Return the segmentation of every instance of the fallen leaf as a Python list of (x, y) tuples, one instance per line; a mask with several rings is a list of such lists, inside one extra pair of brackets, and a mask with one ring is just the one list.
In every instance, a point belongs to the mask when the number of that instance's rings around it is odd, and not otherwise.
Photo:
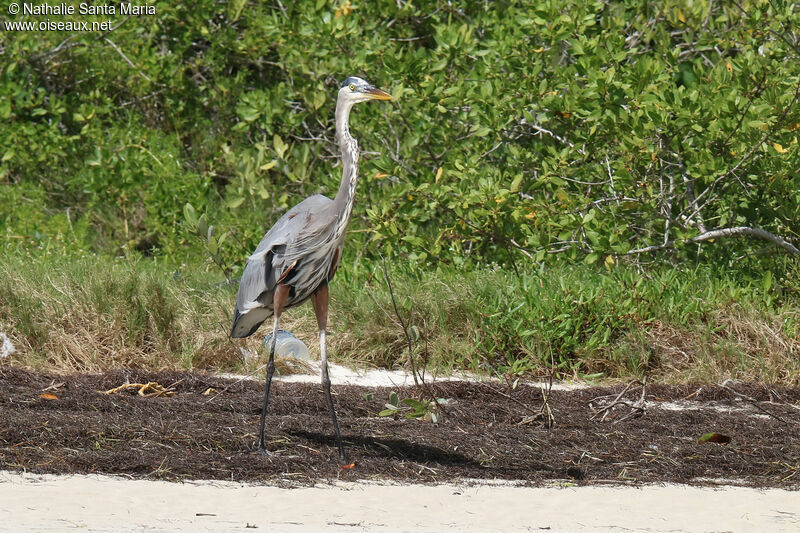
[(725, 444), (731, 442), (731, 437), (723, 434), (711, 432), (703, 435), (697, 441), (701, 443), (707, 442)]
[(209, 387), (202, 393), (203, 395), (208, 396), (213, 393), (218, 392), (213, 387)]
[(118, 387), (105, 391), (104, 394), (114, 394), (123, 390), (132, 389), (138, 389), (138, 394), (145, 397), (162, 396), (172, 396), (175, 391), (171, 388), (166, 388), (156, 382), (149, 382), (145, 384), (137, 383), (132, 383), (124, 384)]

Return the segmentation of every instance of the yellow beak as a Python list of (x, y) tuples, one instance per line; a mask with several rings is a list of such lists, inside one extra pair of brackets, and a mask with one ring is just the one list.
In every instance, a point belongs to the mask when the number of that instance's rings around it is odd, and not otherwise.
[(377, 88), (372, 87), (364, 91), (368, 94), (374, 99), (381, 100), (391, 100), (393, 96)]

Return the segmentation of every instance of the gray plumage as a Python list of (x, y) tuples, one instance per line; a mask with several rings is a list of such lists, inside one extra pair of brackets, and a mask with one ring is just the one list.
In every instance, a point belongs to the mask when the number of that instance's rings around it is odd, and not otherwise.
[(254, 333), (263, 322), (273, 316), (273, 297), (279, 281), (291, 286), (287, 308), (304, 303), (330, 272), (333, 257), (329, 251), (331, 244), (322, 234), (329, 234), (329, 231), (318, 231), (320, 221), (325, 210), (335, 202), (321, 194), (306, 199), (286, 212), (266, 234), (248, 261), (241, 279), (234, 313), (232, 337), (246, 337)]
[(266, 383), (257, 448), (267, 453), (265, 439), (265, 423), (268, 410), (271, 381), (275, 370), (274, 359), (277, 335), (282, 311), (310, 299), (316, 315), (320, 342), (321, 377), (328, 401), (341, 462), (346, 462), (346, 455), (335, 412), (327, 363), (326, 333), (329, 297), (328, 283), (335, 273), (340, 257), (345, 234), (352, 213), (358, 176), (358, 145), (349, 132), (349, 113), (354, 104), (372, 99), (389, 100), (391, 96), (359, 78), (351, 77), (346, 79), (339, 90), (335, 115), (337, 136), (342, 156), (342, 177), (338, 193), (333, 200), (321, 195), (309, 197), (285, 213), (266, 234), (247, 262), (240, 284), (233, 318), (232, 337), (246, 337), (252, 335), (267, 318), (274, 316), (272, 338), (267, 366)]
[(273, 316), (273, 296), (279, 283), (290, 286), (287, 308), (303, 303), (323, 284), (332, 278), (340, 258), (345, 233), (353, 207), (358, 176), (358, 144), (350, 134), (348, 121), (350, 110), (355, 103), (372, 99), (388, 99), (388, 94), (378, 90), (360, 78), (350, 77), (344, 81), (338, 95), (336, 110), (336, 123), (337, 137), (341, 151), (343, 172), (339, 191), (333, 200), (321, 195), (311, 196), (287, 211), (266, 234), (248, 261), (241, 279), (233, 318), (232, 337), (246, 337), (254, 333), (263, 322)]

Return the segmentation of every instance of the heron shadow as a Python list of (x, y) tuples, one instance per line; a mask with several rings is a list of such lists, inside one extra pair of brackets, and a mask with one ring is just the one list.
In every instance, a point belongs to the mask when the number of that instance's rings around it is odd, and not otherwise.
[[(420, 444), (397, 438), (381, 438), (366, 436), (351, 436), (344, 437), (345, 444), (351, 447), (362, 447), (373, 452), (378, 456), (397, 459), (432, 462), (442, 465), (452, 465), (482, 467), (480, 463), (460, 453), (445, 450), (432, 446)], [(328, 435), (301, 430), (289, 431), (291, 435), (326, 445), (336, 445), (335, 439)]]

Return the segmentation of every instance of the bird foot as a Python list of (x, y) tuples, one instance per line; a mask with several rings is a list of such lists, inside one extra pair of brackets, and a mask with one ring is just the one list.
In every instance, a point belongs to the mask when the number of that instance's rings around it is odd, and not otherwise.
[(267, 449), (263, 441), (260, 441), (256, 444), (255, 448), (250, 451), (253, 453), (258, 453), (266, 456), (271, 457), (275, 454)]

